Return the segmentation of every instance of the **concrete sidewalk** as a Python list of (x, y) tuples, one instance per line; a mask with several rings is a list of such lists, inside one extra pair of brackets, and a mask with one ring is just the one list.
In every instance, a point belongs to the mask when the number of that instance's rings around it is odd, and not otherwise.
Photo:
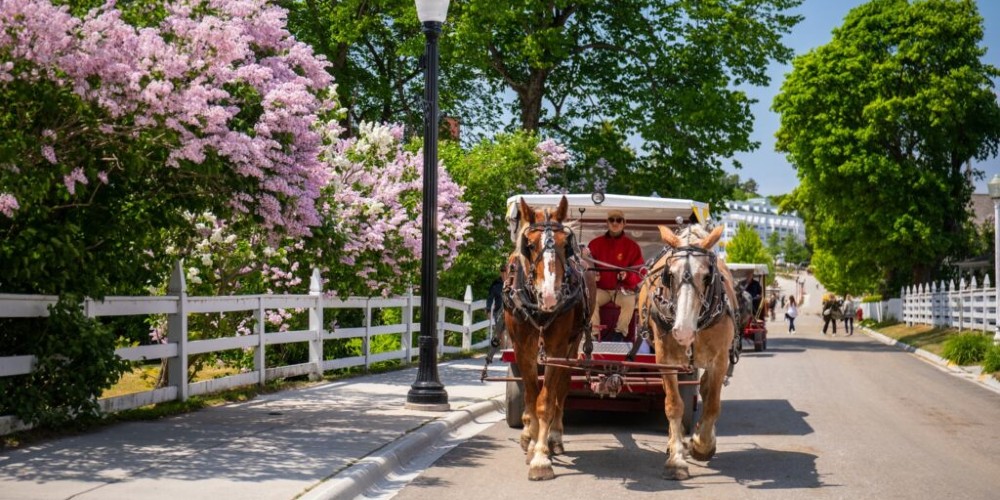
[[(353, 498), (384, 478), (388, 472), (465, 424), (499, 422), (505, 383), (479, 383), (483, 359), (449, 361), (439, 365), (440, 379), (449, 395), (450, 412), (417, 411), (404, 409), (405, 397), (416, 377), (416, 368), (357, 378), (261, 396), (248, 402), (211, 408), (160, 420), (117, 424), (86, 434), (59, 439), (0, 453), (0, 499), (224, 499)], [(507, 365), (492, 364), (491, 376), (504, 376)]]

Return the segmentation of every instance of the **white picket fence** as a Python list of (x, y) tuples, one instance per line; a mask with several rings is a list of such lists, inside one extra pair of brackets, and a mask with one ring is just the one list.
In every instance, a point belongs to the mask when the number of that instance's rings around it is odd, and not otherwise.
[[(413, 335), (420, 332), (420, 324), (413, 322), (415, 308), (419, 309), (420, 297), (410, 293), (405, 296), (388, 298), (353, 297), (342, 300), (324, 297), (318, 269), (312, 274), (309, 294), (303, 295), (252, 295), (209, 297), (188, 297), (182, 268), (179, 263), (174, 269), (166, 296), (150, 297), (107, 297), (101, 301), (87, 300), (82, 306), (86, 316), (94, 317), (166, 314), (168, 323), (167, 343), (116, 349), (116, 354), (129, 361), (167, 359), (169, 386), (161, 388), (98, 400), (104, 412), (114, 412), (174, 400), (185, 400), (191, 396), (254, 384), (262, 385), (273, 379), (305, 375), (318, 379), (324, 371), (361, 366), (385, 360), (403, 360), (408, 363), (419, 356), (419, 350), (412, 345)], [(489, 330), (488, 319), (473, 323), (474, 311), (485, 308), (485, 300), (472, 301), (471, 288), (467, 287), (464, 301), (438, 297), (437, 334), (439, 353), (456, 353), (485, 347), (490, 343), (487, 335), (473, 344), (473, 333)], [(188, 380), (188, 357), (202, 353), (251, 348), (255, 350), (254, 370), (215, 379), (195, 382)], [(188, 335), (188, 317), (193, 314), (222, 313), (233, 311), (254, 311), (256, 330), (253, 334), (191, 341)], [(48, 315), (47, 307), (57, 302), (56, 296), (0, 294), (0, 318), (44, 317)], [(300, 364), (272, 367), (265, 367), (267, 345), (309, 343), (309, 361)], [(308, 310), (309, 326), (307, 330), (276, 332), (266, 332), (266, 310)], [(363, 326), (324, 329), (324, 309), (362, 309), (364, 318)], [(361, 338), (363, 347), (361, 355), (337, 359), (323, 359), (323, 342), (327, 340)], [(23, 375), (32, 372), (35, 359), (32, 355), (0, 356), (0, 377)], [(369, 350), (372, 338), (380, 335), (397, 335), (401, 341), (401, 349), (389, 352), (373, 353)], [(386, 308), (402, 308), (402, 318), (399, 324), (372, 326), (372, 311)], [(12, 416), (0, 416), (0, 436), (26, 427)], [(463, 320), (461, 325), (445, 321), (448, 309), (462, 311)], [(445, 345), (445, 332), (461, 332), (461, 345)]]
[(901, 320), (909, 324), (923, 324), (956, 328), (962, 330), (994, 331), (997, 319), (996, 297), (997, 289), (991, 285), (988, 274), (983, 281), (982, 287), (978, 285), (974, 277), (967, 283), (963, 277), (956, 287), (952, 281), (912, 285), (901, 290), (902, 312)]

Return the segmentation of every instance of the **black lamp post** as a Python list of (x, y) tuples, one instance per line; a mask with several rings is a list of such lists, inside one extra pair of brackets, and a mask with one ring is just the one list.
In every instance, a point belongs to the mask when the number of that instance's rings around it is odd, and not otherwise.
[(417, 378), (407, 395), (406, 407), (413, 409), (445, 411), (450, 409), (447, 393), (439, 379), (437, 367), (437, 309), (436, 305), (437, 289), (436, 263), (437, 241), (437, 178), (438, 94), (437, 90), (438, 68), (438, 40), (449, 4), (449, 0), (416, 0), (417, 13), (426, 38), (425, 53), (425, 91), (424, 114), (422, 248), (419, 354), (419, 364)]

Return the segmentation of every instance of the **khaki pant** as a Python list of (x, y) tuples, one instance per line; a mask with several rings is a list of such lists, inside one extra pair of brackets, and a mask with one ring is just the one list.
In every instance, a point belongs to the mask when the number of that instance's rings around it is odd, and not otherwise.
[(600, 307), (612, 301), (622, 309), (617, 321), (616, 331), (626, 335), (628, 334), (628, 327), (634, 313), (636, 306), (637, 294), (626, 294), (616, 290), (597, 289), (597, 300), (596, 307), (591, 319), (591, 325), (600, 325)]

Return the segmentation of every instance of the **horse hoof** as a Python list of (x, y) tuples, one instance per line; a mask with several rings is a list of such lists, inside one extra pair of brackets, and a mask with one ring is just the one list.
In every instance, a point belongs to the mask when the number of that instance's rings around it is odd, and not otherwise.
[(716, 447), (713, 445), (709, 450), (702, 452), (704, 451), (699, 450), (697, 446), (694, 445), (690, 447), (690, 454), (693, 459), (701, 461), (706, 461), (712, 458), (716, 451)]
[(552, 455), (560, 455), (564, 454), (564, 447), (562, 443), (553, 443), (550, 445), (551, 451)]
[(554, 470), (550, 467), (533, 467), (529, 469), (529, 480), (534, 481), (550, 480), (555, 477)]
[(520, 445), (523, 451), (527, 453), (528, 451), (531, 439), (530, 436), (524, 435), (523, 434), (520, 438)]
[(690, 478), (690, 474), (689, 470), (687, 466), (668, 466), (664, 468), (663, 478), (670, 480), (685, 480)]

